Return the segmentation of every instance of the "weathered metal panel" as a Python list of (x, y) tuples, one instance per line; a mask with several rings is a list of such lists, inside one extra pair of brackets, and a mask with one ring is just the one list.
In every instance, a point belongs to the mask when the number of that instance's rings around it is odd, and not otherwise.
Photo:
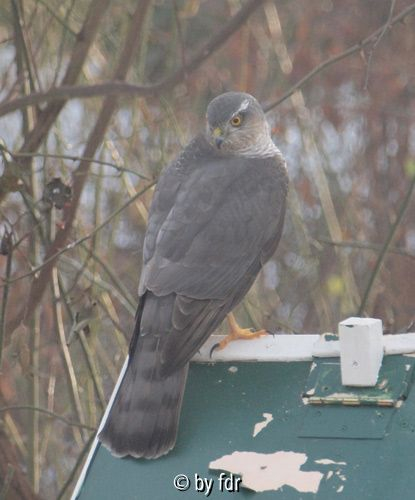
[[(219, 363), (213, 366), (192, 364), (190, 371), (177, 447), (172, 453), (156, 461), (113, 458), (105, 448), (99, 448), (89, 470), (79, 498), (87, 500), (118, 500), (147, 499), (162, 500), (205, 497), (204, 492), (196, 492), (197, 479), (213, 480), (210, 498), (253, 498), (285, 500), (334, 499), (413, 500), (415, 490), (415, 477), (413, 470), (415, 455), (415, 391), (411, 389), (405, 402), (397, 409), (379, 409), (394, 412), (380, 439), (324, 439), (299, 437), (303, 425), (305, 408), (301, 398), (310, 370), (310, 362), (288, 363), (269, 363)], [(220, 491), (220, 472), (209, 470), (209, 463), (235, 451), (244, 451), (271, 454), (283, 451), (288, 456), (305, 456), (299, 472), (313, 472), (321, 477), (316, 493), (303, 492), (290, 485), (290, 472), (283, 467), (272, 473), (288, 483), (277, 490), (254, 494), (249, 490), (242, 488), (237, 492)], [(178, 474), (185, 474), (190, 480), (189, 490), (179, 492), (174, 488), (173, 481)], [(255, 424), (264, 421), (263, 413), (271, 414), (273, 419), (253, 438)], [(361, 413), (353, 425), (357, 427), (364, 426), (365, 417)], [(338, 407), (346, 412), (354, 412), (363, 408), (349, 407)], [(334, 413), (326, 416), (328, 420), (337, 418)]]
[(415, 358), (396, 355), (384, 357), (377, 383), (374, 387), (348, 387), (342, 385), (340, 373), (340, 358), (315, 359), (312, 365), (303, 396), (310, 404), (330, 404), (359, 405), (396, 406), (406, 398), (409, 384), (411, 380), (415, 364)]
[(304, 416), (303, 425), (299, 433), (299, 437), (305, 437), (355, 439), (382, 439), (386, 434), (388, 426), (395, 411), (395, 408), (361, 407), (347, 407), (343, 406), (329, 407), (317, 407), (311, 405), (304, 409)]

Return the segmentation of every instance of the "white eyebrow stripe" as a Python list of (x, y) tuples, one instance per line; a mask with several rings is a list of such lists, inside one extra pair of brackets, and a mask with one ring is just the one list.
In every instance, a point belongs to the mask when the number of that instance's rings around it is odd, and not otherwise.
[(249, 104), (249, 100), (247, 99), (245, 99), (241, 104), (237, 111), (235, 112), (233, 116), (241, 112), (246, 110), (248, 108)]

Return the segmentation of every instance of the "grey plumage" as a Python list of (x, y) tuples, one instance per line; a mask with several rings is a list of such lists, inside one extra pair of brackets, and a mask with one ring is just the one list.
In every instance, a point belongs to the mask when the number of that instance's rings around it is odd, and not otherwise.
[[(288, 182), (283, 158), (270, 139), (268, 125), (256, 100), (247, 94), (230, 93), (217, 97), (208, 108), (208, 131), (193, 140), (160, 177), (151, 206), (143, 253), (143, 268), (139, 288), (140, 299), (130, 351), (129, 366), (106, 423), (99, 438), (116, 455), (155, 458), (168, 452), (175, 443), (189, 360), (230, 311), (239, 303), (251, 286), (262, 266), (274, 253), (281, 235), (285, 210), (285, 201)], [(228, 123), (235, 113), (241, 113), (241, 124), (237, 129)], [(222, 141), (216, 141), (218, 130), (224, 135)], [(250, 142), (252, 155), (248, 154)]]

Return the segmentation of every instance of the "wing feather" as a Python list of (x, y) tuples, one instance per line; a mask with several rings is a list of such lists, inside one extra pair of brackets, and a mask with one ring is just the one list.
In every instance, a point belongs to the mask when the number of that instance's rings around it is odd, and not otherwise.
[(162, 371), (166, 374), (185, 364), (228, 313), (245, 295), (263, 264), (274, 252), (280, 238), (284, 216), (287, 181), (285, 167), (272, 158), (255, 159), (216, 156), (200, 138), (189, 147), (178, 161), (170, 166), (160, 179), (150, 212), (148, 229), (145, 240), (143, 273), (140, 282), (140, 294), (150, 292), (153, 297), (169, 297), (171, 329), (160, 335), (159, 349)]

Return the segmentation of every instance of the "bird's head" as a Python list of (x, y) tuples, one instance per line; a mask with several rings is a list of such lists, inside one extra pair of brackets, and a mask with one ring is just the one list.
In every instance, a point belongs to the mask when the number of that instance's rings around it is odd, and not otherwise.
[(261, 106), (254, 97), (246, 93), (230, 92), (218, 96), (209, 103), (207, 110), (207, 138), (211, 145), (223, 153), (252, 157), (259, 157), (272, 156), (275, 152), (276, 147), (271, 140), (270, 129)]

